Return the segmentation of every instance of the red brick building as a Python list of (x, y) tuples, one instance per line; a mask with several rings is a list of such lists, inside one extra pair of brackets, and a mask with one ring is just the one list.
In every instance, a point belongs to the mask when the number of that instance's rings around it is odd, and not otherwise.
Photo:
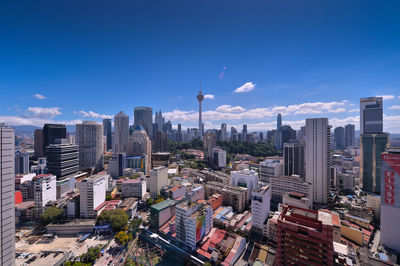
[(290, 206), (286, 206), (281, 213), (277, 222), (277, 242), (276, 261), (277, 265), (333, 265), (333, 232), (332, 215), (328, 212), (316, 211)]

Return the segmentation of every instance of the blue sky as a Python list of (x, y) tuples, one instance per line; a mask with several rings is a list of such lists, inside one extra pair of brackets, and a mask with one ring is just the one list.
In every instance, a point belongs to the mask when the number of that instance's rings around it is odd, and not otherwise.
[(29, 124), (40, 126), (45, 122), (57, 121), (70, 124), (85, 120), (95, 120), (114, 115), (122, 110), (132, 117), (134, 106), (146, 105), (160, 110), (175, 124), (180, 122), (185, 126), (196, 126), (197, 107), (196, 97), (201, 79), (203, 92), (214, 98), (205, 99), (203, 107), (206, 128), (218, 127), (221, 122), (237, 126), (247, 122), (250, 130), (267, 130), (275, 126), (276, 112), (282, 112), (284, 122), (298, 129), (307, 117), (328, 117), (333, 126), (355, 123), (358, 129), (359, 97), (384, 95), (385, 130), (400, 133), (400, 15), (400, 1), (168, 1), (7, 1), (1, 3), (0, 14), (0, 120), (13, 125)]

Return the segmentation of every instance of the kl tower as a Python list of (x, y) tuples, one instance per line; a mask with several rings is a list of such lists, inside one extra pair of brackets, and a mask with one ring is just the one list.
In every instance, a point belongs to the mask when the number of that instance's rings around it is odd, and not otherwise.
[(201, 138), (203, 134), (202, 121), (202, 102), (204, 98), (204, 96), (201, 91), (201, 82), (200, 85), (200, 90), (198, 96), (197, 94), (197, 99), (199, 103), (199, 137)]

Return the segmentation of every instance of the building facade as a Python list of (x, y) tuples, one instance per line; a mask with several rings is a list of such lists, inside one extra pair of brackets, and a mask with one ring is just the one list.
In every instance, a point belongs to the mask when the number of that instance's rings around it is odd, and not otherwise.
[(103, 129), (103, 125), (93, 121), (83, 121), (83, 124), (76, 124), (76, 142), (79, 147), (79, 169), (83, 170), (91, 168), (95, 168), (98, 172), (103, 169), (104, 157)]
[(45, 124), (43, 128), (42, 137), (43, 151), (47, 152), (46, 151), (46, 147), (50, 145), (50, 144), (54, 144), (56, 139), (65, 139), (66, 137), (66, 126), (62, 124)]
[(79, 169), (79, 149), (78, 145), (69, 144), (65, 142), (62, 142), (58, 144), (53, 144), (49, 145), (46, 149), (46, 163), (47, 173), (50, 173), (56, 175), (58, 180), (61, 180), (72, 174), (76, 173)]
[(176, 217), (175, 221), (176, 227), (176, 239), (181, 242), (186, 244), (191, 250), (195, 249), (197, 244), (202, 240), (202, 238), (210, 232), (213, 226), (213, 211), (211, 206), (208, 202), (200, 203), (196, 203), (188, 201), (180, 203), (176, 207)]
[(398, 224), (400, 220), (400, 148), (395, 149), (390, 149), (382, 154), (383, 165), (381, 170), (382, 172), (381, 185), (382, 190), (381, 195), (380, 217), (381, 233), (380, 244), (400, 252), (400, 228)]
[(15, 174), (28, 174), (29, 172), (29, 154), (25, 152), (25, 153), (18, 151), (16, 151), (15, 154)]
[(121, 153), (126, 153), (127, 151), (127, 146), (129, 138), (129, 116), (127, 116), (124, 112), (120, 111), (117, 115), (114, 116), (114, 139), (113, 154), (115, 155)]
[(105, 201), (108, 179), (108, 175), (103, 173), (99, 173), (99, 174), (91, 176), (85, 179), (80, 182), (78, 182), (78, 186), (80, 194), (80, 218), (95, 218), (95, 209), (101, 204)]
[(111, 119), (103, 119), (103, 131), (105, 138), (106, 146), (105, 144), (106, 150), (111, 150), (112, 148), (112, 134)]
[(168, 168), (163, 166), (158, 167), (154, 168), (150, 171), (149, 186), (150, 196), (154, 199), (160, 192), (162, 188), (163, 187), (167, 185), (168, 185)]
[(44, 175), (38, 175), (34, 177), (33, 181), (34, 193), (35, 211), (35, 215), (36, 219), (39, 219), (44, 210), (44, 208), (48, 202), (57, 200), (56, 175), (50, 174), (46, 174)]
[(252, 192), (258, 188), (258, 182), (259, 180), (258, 173), (253, 170), (243, 169), (245, 170), (236, 171), (232, 171), (230, 176), (231, 184), (231, 185), (236, 186), (247, 188), (247, 200), (250, 201)]
[(150, 139), (153, 139), (153, 132), (152, 125), (153, 127), (152, 118), (152, 109), (153, 108), (149, 107), (139, 106), (141, 107), (135, 107), (134, 110), (134, 126), (136, 127), (140, 125), (144, 128)]
[(361, 134), (360, 137), (360, 178), (362, 183), (362, 187), (364, 191), (375, 193), (381, 193), (381, 176), (382, 160), (381, 155), (389, 145), (389, 135), (383, 133), (381, 134)]
[(365, 98), (360, 98), (360, 134), (378, 134), (383, 132), (383, 97), (369, 97)]
[(2, 211), (0, 213), (0, 226), (2, 232), (0, 236), (0, 265), (10, 266), (14, 265), (15, 257), (15, 212), (14, 208), (15, 200), (15, 184), (14, 180), (15, 172), (14, 168), (15, 166), (14, 160), (15, 152), (15, 134), (13, 129), (2, 124), (0, 124), (0, 181), (1, 179), (0, 188), (0, 203), (2, 207)]
[(305, 179), (305, 146), (303, 141), (292, 141), (288, 143), (284, 143), (283, 152), (283, 157), (284, 161), (283, 168), (284, 168), (283, 175), (289, 176), (293, 175), (297, 175)]
[(34, 157), (37, 158), (42, 157), (44, 156), (43, 143), (43, 129), (35, 129), (34, 134)]
[(332, 217), (330, 213), (319, 211), (314, 211), (290, 206), (286, 206), (279, 216), (277, 223), (277, 240), (276, 261), (277, 265), (333, 265), (333, 230)]
[(330, 192), (331, 184), (330, 180), (331, 174), (331, 152), (330, 131), (331, 127), (329, 126), (327, 118), (314, 118), (312, 119), (306, 119), (306, 157), (306, 181), (312, 184), (313, 188), (313, 192), (312, 199), (313, 203), (327, 204), (328, 196)]
[(251, 196), (251, 203), (252, 225), (252, 230), (253, 228), (257, 231), (261, 233), (263, 232), (264, 225), (268, 216), (269, 216), (270, 211), (271, 191), (269, 186), (264, 186), (254, 190)]

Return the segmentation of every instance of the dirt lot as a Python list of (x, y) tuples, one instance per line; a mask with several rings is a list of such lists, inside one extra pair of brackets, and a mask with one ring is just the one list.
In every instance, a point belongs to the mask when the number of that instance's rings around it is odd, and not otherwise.
[[(53, 254), (52, 254), (45, 258), (40, 258), (40, 251), (72, 251), (75, 257), (87, 251), (88, 247), (99, 245), (105, 245), (108, 241), (107, 239), (103, 240), (95, 239), (97, 240), (88, 238), (82, 243), (77, 243), (78, 237), (59, 237), (48, 243), (41, 243), (38, 240), (35, 244), (30, 244), (24, 239), (17, 242), (16, 241), (15, 250), (18, 253), (25, 253), (23, 252), (31, 253), (31, 257), (35, 255), (37, 256), (37, 259), (29, 265), (46, 265), (46, 260), (53, 259)], [(16, 265), (22, 265), (28, 258), (26, 259), (16, 259)], [(54, 259), (58, 258), (58, 259), (62, 257), (61, 254)]]

